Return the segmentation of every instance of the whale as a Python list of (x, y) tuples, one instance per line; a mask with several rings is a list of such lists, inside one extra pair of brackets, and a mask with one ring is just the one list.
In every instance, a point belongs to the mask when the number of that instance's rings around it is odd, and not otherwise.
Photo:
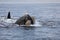
[(32, 26), (35, 22), (35, 21), (34, 17), (30, 16), (29, 14), (25, 14), (25, 15), (19, 18), (15, 23), (16, 24), (21, 25), (30, 26), (32, 23)]
[(11, 19), (11, 15), (9, 10), (7, 17), (7, 19)]

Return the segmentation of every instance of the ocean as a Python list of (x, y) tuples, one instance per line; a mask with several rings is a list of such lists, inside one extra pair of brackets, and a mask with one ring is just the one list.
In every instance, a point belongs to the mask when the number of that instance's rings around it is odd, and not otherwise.
[[(42, 4), (0, 4), (0, 40), (60, 40), (60, 3), (44, 3), (46, 4), (42, 3), (44, 4), (40, 3)], [(36, 21), (35, 26), (36, 27), (31, 27), (29, 28), (25, 27), (21, 27), (16, 24), (14, 24), (18, 18), (24, 15), (26, 11), (27, 11), (30, 16), (34, 16)], [(7, 15), (9, 11), (10, 11), (12, 19), (6, 19)]]

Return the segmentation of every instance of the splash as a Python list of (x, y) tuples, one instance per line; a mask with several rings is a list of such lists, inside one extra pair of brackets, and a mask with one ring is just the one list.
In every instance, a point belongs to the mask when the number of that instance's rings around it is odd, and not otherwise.
[[(4, 18), (4, 19), (1, 18), (0, 22), (0, 26), (9, 26), (11, 24), (16, 22), (16, 19), (8, 19)], [(35, 24), (29, 26), (33, 26), (38, 27), (42, 26), (36, 19)], [(22, 25), (20, 26), (24, 26), (26, 25)]]
[(30, 25), (33, 26), (37, 26), (35, 27), (43, 26), (36, 20), (34, 25)]

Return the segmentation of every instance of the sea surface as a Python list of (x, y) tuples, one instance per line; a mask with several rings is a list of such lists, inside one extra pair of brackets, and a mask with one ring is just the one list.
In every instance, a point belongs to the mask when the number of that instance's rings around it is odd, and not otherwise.
[[(44, 4), (0, 4), (0, 40), (60, 40), (60, 3), (46, 3)], [(30, 16), (34, 16), (35, 18), (35, 25), (31, 27), (22, 27), (16, 24), (14, 24), (19, 17), (23, 16), (26, 12), (28, 12)], [(6, 18), (9, 11), (10, 11), (11, 15), (11, 19), (8, 19)]]

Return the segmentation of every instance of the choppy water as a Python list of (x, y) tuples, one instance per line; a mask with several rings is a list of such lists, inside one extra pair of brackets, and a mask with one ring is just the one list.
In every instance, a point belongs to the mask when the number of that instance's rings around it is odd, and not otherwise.
[[(38, 5), (34, 5), (32, 4), (32, 5), (30, 4), (29, 6), (28, 4), (24, 4), (24, 5), (23, 4), (18, 4), (18, 5), (14, 6), (15, 4), (13, 5), (13, 4), (0, 4), (0, 13), (2, 14), (0, 15), (1, 17), (0, 17), (0, 40), (60, 40), (60, 16), (57, 15), (60, 15), (60, 12), (59, 12), (60, 11), (60, 6), (59, 3), (58, 4), (38, 4)], [(32, 15), (36, 17), (37, 23), (35, 24), (36, 26), (34, 27), (27, 28), (27, 27), (20, 27), (20, 26), (18, 26), (18, 25), (14, 24), (15, 21), (19, 18), (19, 16), (22, 16), (24, 12), (27, 9), (30, 15)], [(11, 11), (12, 19), (9, 19), (9, 20), (5, 18), (4, 18), (2, 16), (6, 16), (8, 11), (7, 11), (9, 9)], [(18, 16), (17, 19), (16, 16)], [(6, 14), (4, 15), (4, 14)], [(18, 14), (16, 15), (16, 14)], [(39, 15), (37, 16), (37, 15)], [(13, 17), (13, 16), (15, 16)], [(11, 6), (10, 5), (11, 5)], [(31, 13), (31, 14), (30, 13)], [(18, 15), (19, 14), (19, 15)]]

